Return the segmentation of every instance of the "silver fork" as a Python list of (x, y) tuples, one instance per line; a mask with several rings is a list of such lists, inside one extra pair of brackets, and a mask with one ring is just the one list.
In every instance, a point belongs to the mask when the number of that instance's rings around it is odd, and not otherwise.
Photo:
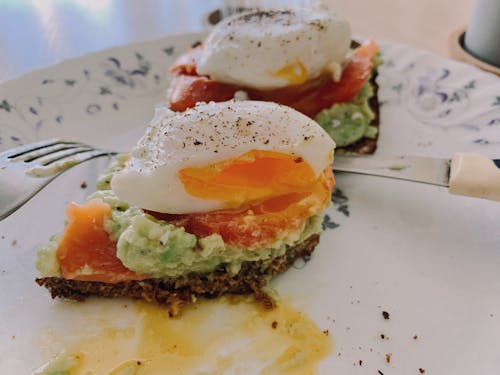
[(4, 219), (22, 206), (48, 184), (63, 172), (81, 163), (97, 157), (115, 155), (116, 152), (97, 148), (78, 142), (65, 141), (57, 139), (53, 139), (24, 145), (0, 153), (0, 220)]

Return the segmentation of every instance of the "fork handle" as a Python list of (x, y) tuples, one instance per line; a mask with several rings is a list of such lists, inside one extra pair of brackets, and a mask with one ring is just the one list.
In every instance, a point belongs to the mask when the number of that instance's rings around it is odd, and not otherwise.
[(492, 160), (483, 155), (476, 153), (458, 153), (453, 156), (450, 169), (449, 192), (455, 194), (493, 200), (500, 201), (500, 170)]

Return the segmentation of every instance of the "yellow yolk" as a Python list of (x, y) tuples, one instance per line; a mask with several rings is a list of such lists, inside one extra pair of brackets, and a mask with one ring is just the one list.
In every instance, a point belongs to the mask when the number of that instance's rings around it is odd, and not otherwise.
[(282, 68), (274, 73), (273, 76), (285, 79), (290, 85), (298, 85), (304, 83), (308, 78), (308, 73), (306, 68), (302, 62), (299, 60), (294, 63), (286, 65)]
[[(307, 315), (284, 303), (269, 311), (240, 299), (232, 300), (223, 298), (216, 300), (201, 300), (194, 306), (187, 308), (180, 318), (170, 318), (159, 306), (143, 303), (137, 303), (137, 317), (135, 322), (117, 327), (100, 319), (104, 326), (93, 336), (83, 337), (68, 346), (66, 351), (34, 374), (57, 374), (83, 375), (96, 374), (119, 375), (220, 374), (254, 374), (279, 375), (317, 374), (320, 362), (333, 351), (333, 339)], [(52, 347), (57, 343), (51, 342)]]
[(121, 200), (144, 209), (167, 214), (183, 214), (204, 213), (231, 208), (242, 208), (284, 194), (311, 191), (310, 185), (318, 178), (324, 169), (331, 168), (335, 144), (331, 138), (317, 123), (294, 109), (274, 103), (244, 100), (201, 104), (182, 113), (174, 113), (160, 109), (133, 151), (131, 159), (123, 169), (115, 173), (111, 181), (111, 188)]
[(241, 206), (272, 199), (279, 201), (279, 197), (294, 195), (304, 196), (311, 193), (318, 179), (310, 165), (300, 157), (278, 152), (268, 151), (251, 150), (237, 158), (213, 164), (206, 167), (194, 168), (184, 168), (179, 171), (179, 177), (187, 193), (198, 198), (217, 200), (223, 202), (227, 208), (237, 208)]

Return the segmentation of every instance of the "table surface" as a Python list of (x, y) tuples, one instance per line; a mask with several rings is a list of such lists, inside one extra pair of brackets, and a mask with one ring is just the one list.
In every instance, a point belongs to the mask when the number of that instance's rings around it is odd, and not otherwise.
[[(201, 31), (206, 28), (204, 20), (208, 13), (221, 5), (221, 0), (33, 0), (0, 0), (0, 82), (12, 79), (33, 70), (54, 64), (63, 60), (110, 47), (157, 38), (168, 34)], [(368, 2), (363, 0), (325, 0), (328, 6), (342, 14), (350, 21), (354, 34), (409, 44), (415, 47), (428, 50), (443, 56), (449, 56), (448, 41), (451, 33), (458, 28), (467, 24), (472, 7), (472, 0), (372, 0)]]

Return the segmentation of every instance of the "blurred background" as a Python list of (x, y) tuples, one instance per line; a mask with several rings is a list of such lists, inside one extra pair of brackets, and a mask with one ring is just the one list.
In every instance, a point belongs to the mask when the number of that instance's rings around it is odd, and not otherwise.
[[(157, 38), (169, 34), (203, 31), (210, 26), (206, 21), (209, 14), (223, 5), (223, 0), (0, 0), (0, 82), (14, 78), (32, 70), (50, 65), (66, 59), (110, 47)], [(470, 17), (473, 0), (324, 0), (327, 6), (345, 16), (350, 22), (354, 34), (408, 44), (418, 48), (428, 50), (442, 56), (449, 57), (449, 36), (457, 29), (466, 25)]]

